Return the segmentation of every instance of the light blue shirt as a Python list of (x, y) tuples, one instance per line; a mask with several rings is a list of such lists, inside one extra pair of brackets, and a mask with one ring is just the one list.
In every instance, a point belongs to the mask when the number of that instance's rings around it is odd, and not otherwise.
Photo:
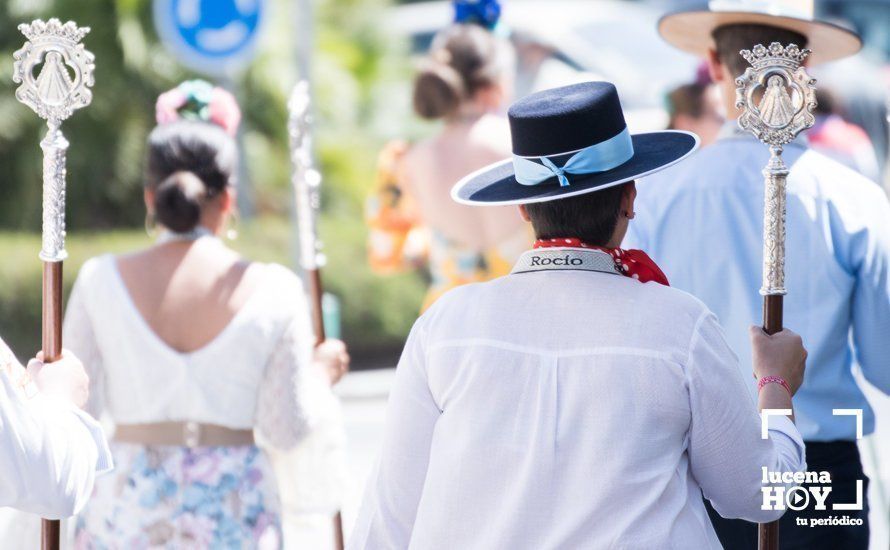
[[(890, 393), (890, 204), (881, 187), (838, 163), (806, 148), (806, 142), (798, 141), (786, 146), (783, 158), (791, 169), (787, 188), (787, 212), (785, 326), (801, 334), (809, 355), (804, 383), (794, 400), (797, 425), (806, 441), (854, 440), (856, 419), (850, 416), (832, 416), (835, 408), (863, 409), (864, 434), (874, 431), (874, 414), (853, 377), (853, 367), (858, 364), (867, 380), (885, 393)], [(639, 181), (634, 218), (623, 246), (643, 249), (660, 265), (674, 287), (690, 292), (717, 314), (744, 373), (751, 379), (751, 354), (748, 327), (762, 323), (762, 279), (763, 169), (769, 157), (768, 148), (752, 137), (726, 127), (720, 140), (674, 167)]]

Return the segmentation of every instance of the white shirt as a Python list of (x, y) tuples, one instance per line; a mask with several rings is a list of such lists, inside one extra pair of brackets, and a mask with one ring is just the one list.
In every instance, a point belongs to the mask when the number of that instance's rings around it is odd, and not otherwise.
[(111, 458), (101, 427), (88, 415), (69, 402), (52, 399), (21, 383), (26, 372), (0, 339), (0, 507), (11, 507), (50, 519), (61, 519), (77, 513), (85, 504), (92, 493), (95, 476), (111, 469)]
[[(832, 414), (835, 408), (862, 409), (864, 434), (874, 431), (875, 416), (853, 375), (858, 364), (865, 378), (879, 390), (890, 395), (890, 231), (890, 204), (881, 187), (838, 163), (806, 147), (806, 142), (799, 139), (785, 147), (783, 157), (790, 170), (787, 181), (786, 250), (784, 325), (800, 334), (809, 352), (806, 377), (794, 400), (797, 425), (806, 441), (855, 440), (857, 427), (851, 418)], [(768, 148), (730, 121), (718, 142), (695, 153), (686, 161), (639, 181), (634, 217), (623, 246), (643, 249), (657, 262), (675, 287), (692, 293), (716, 313), (745, 374), (752, 355), (746, 327), (762, 323), (762, 297), (759, 293), (762, 279), (763, 169), (769, 158)]]
[(397, 369), (379, 466), (371, 477), (348, 549), (477, 549), (720, 548), (702, 502), (702, 490), (722, 515), (760, 521), (777, 519), (781, 512), (761, 511), (761, 466), (780, 471), (804, 470), (803, 444), (793, 424), (785, 417), (771, 419), (771, 439), (760, 439), (761, 419), (746, 388), (754, 379), (742, 377), (715, 317), (697, 300), (682, 291), (613, 274), (566, 271), (513, 274), (487, 283), (464, 286), (445, 294), (414, 326)]
[(299, 279), (286, 268), (272, 264), (263, 266), (265, 279), (231, 321), (210, 343), (191, 353), (180, 353), (163, 342), (143, 319), (118, 272), (115, 257), (108, 255), (89, 260), (80, 270), (68, 304), (64, 326), (64, 343), (81, 358), (90, 371), (92, 390), (88, 410), (95, 415), (106, 412), (116, 424), (145, 424), (169, 421), (190, 421), (240, 429), (257, 429), (263, 440), (280, 449), (291, 448), (308, 433), (329, 390), (312, 365), (313, 336), (307, 306)]

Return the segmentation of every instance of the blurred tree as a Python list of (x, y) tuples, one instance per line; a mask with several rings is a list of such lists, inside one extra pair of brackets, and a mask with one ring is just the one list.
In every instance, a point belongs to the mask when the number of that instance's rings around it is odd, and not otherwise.
[[(145, 137), (154, 125), (153, 106), (158, 94), (185, 79), (199, 76), (182, 67), (159, 41), (153, 25), (151, 0), (8, 0), (0, 4), (0, 136), (0, 228), (39, 231), (41, 194), (39, 141), (46, 128), (36, 116), (15, 100), (11, 78), (12, 54), (25, 40), (15, 29), (19, 22), (55, 17), (93, 28), (84, 43), (97, 57), (93, 103), (64, 124), (72, 145), (69, 154), (68, 223), (72, 230), (141, 226), (144, 214), (141, 198), (141, 171)], [(371, 132), (369, 121), (391, 108), (374, 89), (404, 75), (403, 57), (379, 26), (387, 0), (317, 0), (315, 79), (317, 93), (319, 155), (326, 178), (327, 203), (333, 211), (359, 215), (365, 186), (373, 174), (374, 156), (382, 137)], [(286, 98), (296, 78), (292, 39), (293, 1), (273, 0), (255, 61), (234, 81), (244, 113), (244, 145), (248, 171), (260, 211), (287, 212), (289, 192), (287, 185), (289, 169), (286, 132)]]
[(133, 223), (141, 217), (141, 204), (139, 200), (141, 155), (145, 136), (152, 125), (151, 106), (157, 94), (183, 75), (158, 44), (148, 41), (150, 19), (143, 2), (133, 1), (91, 0), (79, 2), (30, 2), (11, 0), (0, 8), (0, 68), (0, 117), (0, 182), (4, 197), (0, 204), (0, 227), (39, 230), (41, 190), (40, 183), (40, 150), (37, 144), (46, 127), (34, 114), (15, 100), (11, 78), (12, 52), (21, 47), (24, 39), (15, 29), (18, 23), (39, 17), (57, 17), (64, 21), (71, 19), (93, 28), (85, 42), (98, 59), (93, 103), (66, 122), (65, 131), (72, 143), (69, 155), (69, 223), (71, 227), (86, 226), (100, 227)]

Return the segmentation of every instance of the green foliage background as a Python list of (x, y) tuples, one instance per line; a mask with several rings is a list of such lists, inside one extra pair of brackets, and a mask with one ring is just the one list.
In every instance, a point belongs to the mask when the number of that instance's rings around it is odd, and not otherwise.
[[(84, 41), (97, 58), (93, 103), (66, 122), (63, 129), (71, 142), (68, 161), (68, 246), (71, 258), (66, 264), (66, 282), (70, 285), (80, 264), (91, 255), (131, 250), (151, 243), (141, 230), (145, 216), (140, 193), (144, 139), (154, 124), (154, 102), (158, 94), (195, 75), (177, 63), (155, 34), (151, 0), (4, 0), (0, 5), (0, 331), (24, 356), (39, 346), (40, 266), (38, 259), (41, 200), (39, 143), (46, 126), (14, 97), (12, 54), (24, 41), (15, 26), (36, 18), (56, 17), (93, 28)], [(425, 283), (418, 274), (383, 279), (371, 274), (366, 265), (362, 203), (374, 176), (376, 155), (384, 140), (407, 130), (392, 121), (407, 120), (407, 63), (403, 45), (388, 36), (381, 23), (388, 3), (384, 0), (316, 0), (313, 69), (315, 95), (317, 155), (325, 178), (322, 230), (330, 261), (324, 275), (329, 289), (341, 298), (345, 336), (358, 360), (394, 353), (417, 314)], [(294, 1), (272, 0), (257, 57), (243, 73), (223, 84), (236, 92), (244, 114), (243, 150), (249, 184), (243, 196), (258, 216), (245, 224), (235, 246), (253, 259), (293, 264), (293, 234), (288, 222), (290, 199), (286, 99), (297, 78), (294, 37), (297, 16)]]

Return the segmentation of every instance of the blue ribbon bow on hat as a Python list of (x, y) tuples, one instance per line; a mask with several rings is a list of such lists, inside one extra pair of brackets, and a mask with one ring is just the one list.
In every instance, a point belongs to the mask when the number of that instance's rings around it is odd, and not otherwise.
[(518, 183), (529, 186), (540, 184), (554, 177), (557, 178), (561, 187), (566, 187), (571, 184), (567, 174), (578, 175), (585, 175), (607, 171), (617, 167), (631, 159), (634, 154), (632, 139), (626, 127), (622, 132), (607, 140), (575, 152), (562, 166), (558, 166), (548, 157), (537, 157), (533, 159), (514, 155), (513, 160), (515, 178)]

